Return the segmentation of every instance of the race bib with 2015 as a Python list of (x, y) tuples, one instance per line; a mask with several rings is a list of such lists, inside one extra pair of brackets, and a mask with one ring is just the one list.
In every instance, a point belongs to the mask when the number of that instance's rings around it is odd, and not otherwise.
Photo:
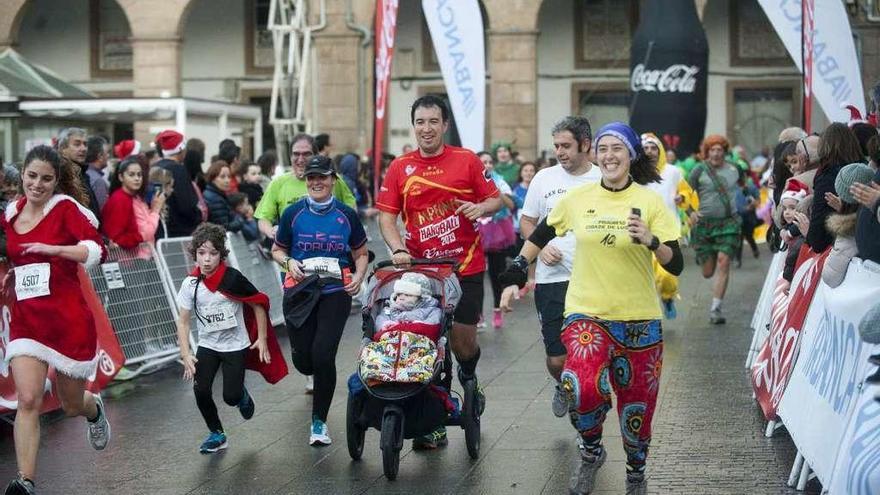
[(17, 301), (21, 301), (38, 297), (46, 296), (50, 294), (50, 289), (49, 285), (51, 269), (49, 263), (34, 263), (21, 266), (15, 267), (15, 289)]
[(236, 327), (238, 323), (236, 315), (236, 305), (231, 303), (222, 303), (209, 306), (201, 313), (199, 321), (204, 332), (213, 332), (220, 331)]

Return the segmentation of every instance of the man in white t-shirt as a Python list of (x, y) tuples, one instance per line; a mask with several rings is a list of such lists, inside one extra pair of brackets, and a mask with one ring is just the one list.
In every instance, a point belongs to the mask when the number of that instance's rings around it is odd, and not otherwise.
[[(554, 146), (559, 165), (543, 169), (536, 174), (529, 186), (521, 213), (520, 228), (523, 239), (528, 239), (540, 221), (545, 218), (568, 190), (587, 183), (597, 182), (602, 178), (599, 169), (593, 166), (588, 157), (592, 139), (590, 123), (585, 117), (568, 116), (556, 123), (552, 130)], [(541, 251), (536, 268), (535, 302), (540, 322), (547, 357), (546, 363), (549, 373), (558, 383), (566, 358), (566, 350), (561, 340), (566, 292), (571, 274), (575, 248), (575, 234), (570, 232), (562, 237), (556, 237)], [(557, 390), (553, 400), (553, 413), (560, 418), (568, 412), (569, 405), (557, 383)], [(510, 307), (505, 302), (517, 292), (514, 287), (506, 289), (502, 301), (502, 307)]]

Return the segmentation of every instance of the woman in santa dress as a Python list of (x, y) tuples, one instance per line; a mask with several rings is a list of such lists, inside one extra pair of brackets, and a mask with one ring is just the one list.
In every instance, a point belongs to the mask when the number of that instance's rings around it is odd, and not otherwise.
[(98, 222), (93, 214), (71, 197), (61, 193), (67, 183), (62, 176), (61, 157), (49, 146), (37, 146), (26, 155), (22, 175), (23, 197), (7, 207), (0, 223), (7, 236), (7, 255), (12, 267), (5, 283), (7, 299), (12, 301), (10, 335), (5, 357), (12, 370), (18, 401), (14, 435), (19, 475), (7, 487), (6, 493), (34, 493), (34, 479), (40, 432), (39, 418), (49, 366), (56, 370), (55, 391), (67, 416), (82, 416), (87, 419), (89, 443), (97, 450), (104, 450), (110, 438), (110, 428), (100, 396), (85, 390), (86, 379), (95, 372), (97, 362), (95, 322), (82, 294), (77, 272), (78, 262), (89, 266), (99, 262), (107, 254), (97, 230)]

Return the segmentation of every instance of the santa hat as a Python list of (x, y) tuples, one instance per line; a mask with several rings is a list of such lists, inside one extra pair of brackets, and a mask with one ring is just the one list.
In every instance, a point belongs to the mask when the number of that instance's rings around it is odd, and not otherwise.
[(114, 146), (114, 154), (120, 161), (130, 156), (135, 156), (139, 154), (141, 147), (140, 142), (135, 140), (122, 140)]
[(781, 196), (780, 201), (787, 199), (793, 199), (799, 203), (801, 201), (809, 194), (809, 187), (801, 181), (790, 179), (786, 187)]
[(178, 132), (171, 130), (164, 130), (157, 135), (156, 142), (162, 152), (163, 156), (167, 157), (175, 155), (179, 153), (185, 149), (184, 136)]
[(859, 108), (852, 104), (842, 104), (840, 108), (849, 110), (850, 114), (850, 119), (847, 124), (851, 128), (854, 124), (861, 123), (868, 123), (867, 119), (864, 119)]

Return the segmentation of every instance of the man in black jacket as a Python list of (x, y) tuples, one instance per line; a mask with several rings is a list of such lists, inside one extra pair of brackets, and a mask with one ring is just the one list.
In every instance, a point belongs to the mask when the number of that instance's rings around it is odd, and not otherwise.
[(174, 180), (173, 191), (166, 204), (168, 209), (167, 222), (167, 237), (181, 237), (190, 236), (195, 229), (203, 220), (202, 214), (198, 206), (198, 198), (188, 172), (182, 162), (185, 154), (185, 141), (183, 135), (173, 130), (164, 130), (156, 136), (156, 145), (163, 157), (156, 165), (170, 172)]

